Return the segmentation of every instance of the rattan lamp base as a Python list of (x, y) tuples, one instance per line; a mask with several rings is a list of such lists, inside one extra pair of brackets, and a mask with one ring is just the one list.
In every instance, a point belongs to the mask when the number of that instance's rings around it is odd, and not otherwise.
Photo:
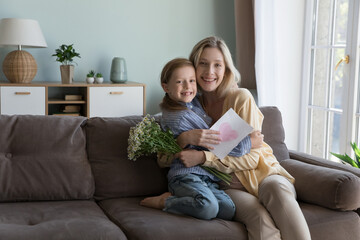
[(9, 81), (13, 83), (30, 83), (36, 75), (37, 71), (37, 65), (35, 60), (31, 54), (25, 51), (21, 50), (16, 50), (18, 51), (13, 51), (8, 54), (5, 58), (3, 64), (3, 70), (4, 74)]

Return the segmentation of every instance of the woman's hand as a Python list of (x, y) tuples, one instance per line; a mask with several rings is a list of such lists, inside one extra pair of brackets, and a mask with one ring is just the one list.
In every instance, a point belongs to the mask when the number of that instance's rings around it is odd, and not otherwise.
[(204, 163), (206, 161), (205, 154), (203, 151), (199, 151), (192, 149), (188, 149), (190, 150), (184, 150), (180, 152), (175, 154), (175, 157), (180, 159), (181, 161), (185, 166), (186, 167), (192, 167), (200, 164), (200, 165)]
[(257, 130), (257, 131), (252, 132), (250, 135), (251, 144), (251, 148), (258, 148), (262, 147), (264, 136), (261, 132)]
[(219, 131), (204, 129), (193, 129), (195, 130), (190, 130), (182, 133), (178, 136), (177, 141), (177, 142), (181, 148), (183, 148), (187, 145), (190, 144), (192, 145), (204, 147), (209, 149), (213, 149), (213, 147), (209, 144), (215, 144), (213, 145), (219, 144), (221, 140)]

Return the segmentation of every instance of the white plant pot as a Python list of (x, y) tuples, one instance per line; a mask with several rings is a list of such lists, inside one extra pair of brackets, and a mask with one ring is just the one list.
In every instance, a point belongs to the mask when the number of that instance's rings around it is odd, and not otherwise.
[(95, 82), (100, 84), (101, 83), (104, 81), (103, 77), (96, 77), (95, 80)]
[(90, 84), (94, 83), (94, 77), (87, 77), (86, 80), (87, 83)]

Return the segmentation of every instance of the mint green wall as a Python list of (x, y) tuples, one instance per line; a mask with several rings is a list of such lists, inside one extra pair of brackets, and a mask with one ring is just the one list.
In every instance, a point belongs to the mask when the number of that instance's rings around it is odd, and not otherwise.
[[(81, 59), (76, 59), (77, 65), (75, 69), (75, 81), (85, 81), (86, 74), (91, 68), (104, 74), (105, 82), (109, 82), (111, 61), (114, 56), (126, 58), (129, 81), (143, 82), (147, 85), (146, 92), (147, 112), (152, 114), (159, 111), (158, 105), (163, 97), (163, 93), (159, 83), (159, 75), (164, 64), (169, 60), (176, 57), (187, 57), (195, 43), (210, 35), (217, 35), (225, 39), (234, 56), (235, 53), (234, 0), (57, 0), (0, 0), (0, 18), (24, 18), (35, 19), (39, 22), (49, 48), (39, 49), (24, 49), (34, 56), (38, 64), (38, 73), (33, 81), (60, 81), (59, 63), (51, 55), (60, 44), (74, 44), (75, 49), (81, 54)], [(3, 60), (7, 53), (16, 49), (7, 47), (8, 48), (0, 48), (0, 64)], [(1, 70), (0, 81), (7, 81)]]

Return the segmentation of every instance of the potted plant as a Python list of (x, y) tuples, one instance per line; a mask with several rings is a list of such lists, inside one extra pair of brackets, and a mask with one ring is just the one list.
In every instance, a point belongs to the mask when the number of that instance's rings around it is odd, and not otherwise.
[(103, 80), (103, 75), (101, 73), (97, 73), (95, 77), (95, 82), (98, 83), (102, 83), (104, 79)]
[(95, 70), (94, 72), (94, 70), (90, 70), (88, 74), (87, 75), (86, 82), (90, 84), (93, 83), (94, 83)]
[(355, 159), (353, 159), (345, 153), (344, 155), (339, 154), (331, 152), (330, 153), (344, 162), (349, 164), (354, 167), (359, 168), (360, 168), (360, 151), (355, 142), (351, 143), (350, 143), (353, 150), (355, 154)]
[(69, 45), (62, 44), (59, 48), (55, 50), (55, 54), (51, 55), (56, 57), (56, 61), (60, 62), (62, 64), (60, 67), (62, 83), (71, 83), (73, 80), (74, 69), (73, 60), (76, 56), (80, 58), (80, 54), (76, 52), (74, 48), (73, 49), (73, 44)]

